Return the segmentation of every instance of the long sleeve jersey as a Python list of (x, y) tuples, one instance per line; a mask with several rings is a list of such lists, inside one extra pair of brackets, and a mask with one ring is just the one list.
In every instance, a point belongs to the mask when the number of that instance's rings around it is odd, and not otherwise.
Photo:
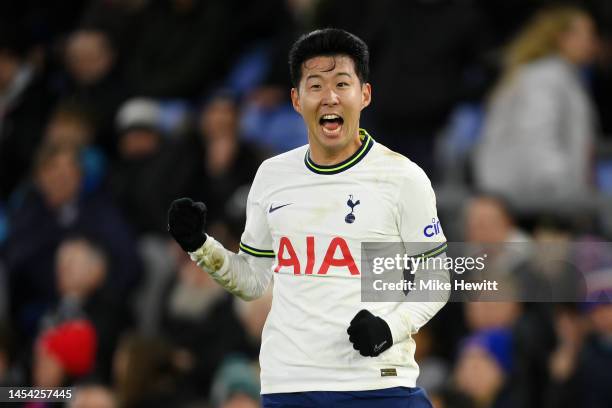
[[(226, 250), (211, 237), (191, 257), (218, 282), (235, 295), (248, 300), (260, 297), (274, 280), (272, 306), (263, 330), (260, 356), (262, 393), (314, 391), (349, 391), (381, 389), (399, 386), (415, 387), (419, 370), (415, 358), (415, 343), (411, 336), (442, 308), (448, 297), (443, 293), (429, 301), (381, 302), (361, 302), (361, 244), (365, 242), (419, 242), (429, 246), (429, 254), (443, 253), (445, 238), (437, 218), (435, 198), (430, 182), (424, 172), (407, 158), (374, 141), (368, 133), (361, 129), (362, 146), (348, 159), (334, 166), (319, 166), (311, 160), (307, 145), (267, 160), (260, 166), (250, 190), (247, 203), (247, 219), (238, 255)], [(377, 357), (362, 357), (348, 340), (347, 329), (351, 320), (360, 309), (367, 309), (387, 321), (393, 337), (393, 346)], [(449, 281), (448, 271), (434, 271), (439, 280)]]

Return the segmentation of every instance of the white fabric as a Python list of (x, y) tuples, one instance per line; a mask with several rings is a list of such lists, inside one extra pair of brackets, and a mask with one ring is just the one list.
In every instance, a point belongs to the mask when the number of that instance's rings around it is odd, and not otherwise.
[[(229, 291), (245, 299), (252, 299), (262, 295), (273, 277), (274, 281), (272, 307), (264, 328), (260, 356), (262, 393), (367, 390), (400, 386), (415, 387), (419, 370), (414, 358), (415, 344), (411, 336), (445, 304), (446, 296), (431, 302), (361, 302), (361, 287), (360, 278), (362, 242), (431, 242), (433, 248), (446, 240), (442, 232), (426, 238), (423, 229), (437, 218), (434, 194), (427, 176), (418, 166), (403, 156), (376, 143), (360, 162), (337, 174), (317, 174), (306, 167), (304, 161), (307, 145), (265, 161), (258, 170), (248, 198), (246, 227), (241, 239), (242, 243), (258, 250), (273, 250), (277, 258), (256, 257), (241, 251), (238, 255), (228, 251), (210, 237), (202, 248), (191, 254), (193, 259)], [(367, 309), (386, 320), (392, 331), (394, 345), (377, 357), (363, 357), (351, 347), (346, 330), (352, 318), (360, 309)], [(358, 274), (352, 274), (349, 267), (330, 266), (326, 274), (320, 274), (320, 268), (331, 241), (339, 237), (345, 241), (355, 262)], [(275, 272), (278, 262), (280, 241), (288, 237), (299, 261), (299, 269), (285, 266)], [(347, 204), (350, 196), (358, 205), (354, 206), (354, 223), (347, 223), (344, 218), (352, 211)], [(314, 243), (314, 263), (307, 265), (307, 239)], [(397, 376), (381, 376), (381, 369), (396, 368)], [(447, 271), (439, 271), (441, 279), (449, 280)], [(337, 248), (333, 258), (342, 258), (341, 250)]]
[(561, 205), (570, 208), (577, 206), (590, 192), (590, 180), (592, 169), (592, 153), (596, 127), (596, 116), (591, 102), (579, 76), (578, 69), (558, 57), (552, 57), (538, 60), (523, 67), (505, 88), (501, 89), (490, 104), (483, 130), (482, 140), (475, 153), (475, 176), (477, 184), (484, 190), (505, 195), (518, 210), (546, 209), (557, 209)]

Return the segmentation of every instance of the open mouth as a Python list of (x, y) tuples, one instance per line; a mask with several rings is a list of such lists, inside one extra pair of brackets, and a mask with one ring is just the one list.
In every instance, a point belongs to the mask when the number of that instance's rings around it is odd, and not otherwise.
[(326, 114), (321, 116), (319, 122), (323, 129), (325, 134), (334, 135), (339, 133), (341, 129), (344, 122), (343, 118), (336, 114)]

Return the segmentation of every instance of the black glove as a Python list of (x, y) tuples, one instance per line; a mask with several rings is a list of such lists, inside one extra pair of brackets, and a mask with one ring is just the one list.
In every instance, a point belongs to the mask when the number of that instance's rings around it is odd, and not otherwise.
[(376, 357), (392, 346), (393, 342), (391, 331), (387, 323), (381, 318), (364, 309), (358, 312), (351, 322), (347, 331), (349, 335), (349, 341), (353, 344), (353, 348), (359, 351), (362, 356)]
[(205, 204), (201, 202), (195, 202), (189, 198), (180, 198), (173, 201), (168, 211), (168, 231), (181, 247), (188, 252), (193, 252), (202, 246), (206, 240), (205, 228), (206, 220), (207, 208)]

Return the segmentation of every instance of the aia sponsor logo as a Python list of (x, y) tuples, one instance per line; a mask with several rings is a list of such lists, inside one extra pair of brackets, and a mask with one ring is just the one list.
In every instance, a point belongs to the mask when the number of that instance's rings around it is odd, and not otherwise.
[[(360, 275), (360, 271), (357, 267), (348, 245), (346, 241), (340, 237), (334, 237), (329, 244), (322, 261), (316, 270), (317, 262), (315, 255), (315, 236), (306, 236), (306, 265), (302, 265), (291, 241), (288, 237), (281, 237), (277, 257), (277, 264), (274, 270), (277, 274), (283, 268), (291, 268), (294, 275), (301, 275), (303, 270), (303, 274), (310, 275), (314, 274), (323, 275), (327, 274), (330, 267), (344, 267), (350, 275)], [(339, 249), (339, 258), (335, 255)]]

